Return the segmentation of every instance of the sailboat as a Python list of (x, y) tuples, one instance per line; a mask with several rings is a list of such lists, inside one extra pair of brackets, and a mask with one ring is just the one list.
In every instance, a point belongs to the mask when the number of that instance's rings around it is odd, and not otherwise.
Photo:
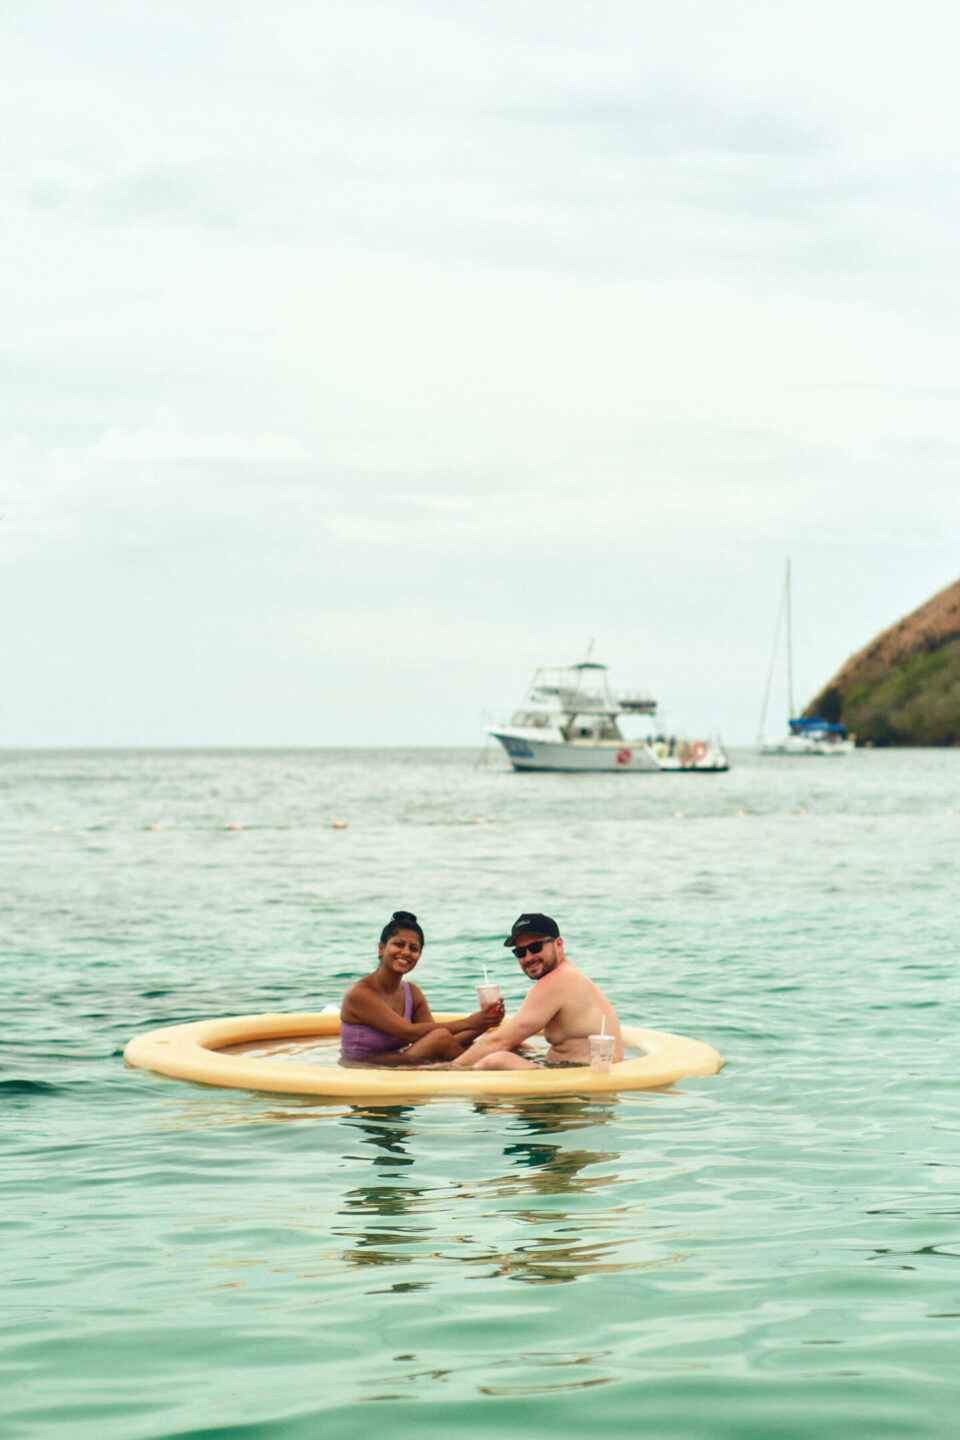
[[(778, 612), (773, 647), (765, 692), (757, 745), (758, 752), (764, 755), (821, 756), (849, 754), (855, 748), (855, 739), (849, 735), (844, 724), (814, 717), (797, 717), (794, 701), (791, 584), (791, 561), (786, 562), (785, 584)], [(785, 627), (788, 712), (788, 733), (780, 739), (763, 738), (771, 686), (780, 639), (781, 627)]]

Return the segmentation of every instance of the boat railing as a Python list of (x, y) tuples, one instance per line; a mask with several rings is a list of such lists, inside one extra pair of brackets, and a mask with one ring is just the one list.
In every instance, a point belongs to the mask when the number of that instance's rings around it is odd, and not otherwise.
[(657, 712), (657, 703), (652, 697), (643, 695), (636, 692), (630, 692), (618, 696), (618, 705), (622, 710), (634, 713), (653, 714)]

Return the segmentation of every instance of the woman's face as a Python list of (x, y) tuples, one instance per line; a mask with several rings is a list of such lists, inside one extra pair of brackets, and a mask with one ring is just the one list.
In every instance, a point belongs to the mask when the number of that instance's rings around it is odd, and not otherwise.
[(395, 973), (403, 974), (413, 969), (420, 958), (421, 948), (420, 938), (416, 932), (408, 929), (400, 929), (379, 946), (380, 962)]

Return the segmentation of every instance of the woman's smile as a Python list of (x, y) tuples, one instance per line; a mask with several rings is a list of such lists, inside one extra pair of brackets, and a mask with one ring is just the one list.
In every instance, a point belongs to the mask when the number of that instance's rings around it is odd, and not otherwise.
[(406, 972), (415, 967), (420, 957), (421, 950), (418, 937), (411, 932), (400, 931), (383, 944), (383, 961), (396, 970)]

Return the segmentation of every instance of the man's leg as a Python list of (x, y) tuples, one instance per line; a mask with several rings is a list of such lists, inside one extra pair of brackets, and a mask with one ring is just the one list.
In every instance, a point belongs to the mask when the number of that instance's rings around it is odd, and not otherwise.
[(491, 1052), (480, 1060), (472, 1067), (478, 1070), (489, 1069), (501, 1070), (508, 1069), (526, 1069), (539, 1068), (535, 1062), (524, 1058), (512, 1051), (502, 1050)]

